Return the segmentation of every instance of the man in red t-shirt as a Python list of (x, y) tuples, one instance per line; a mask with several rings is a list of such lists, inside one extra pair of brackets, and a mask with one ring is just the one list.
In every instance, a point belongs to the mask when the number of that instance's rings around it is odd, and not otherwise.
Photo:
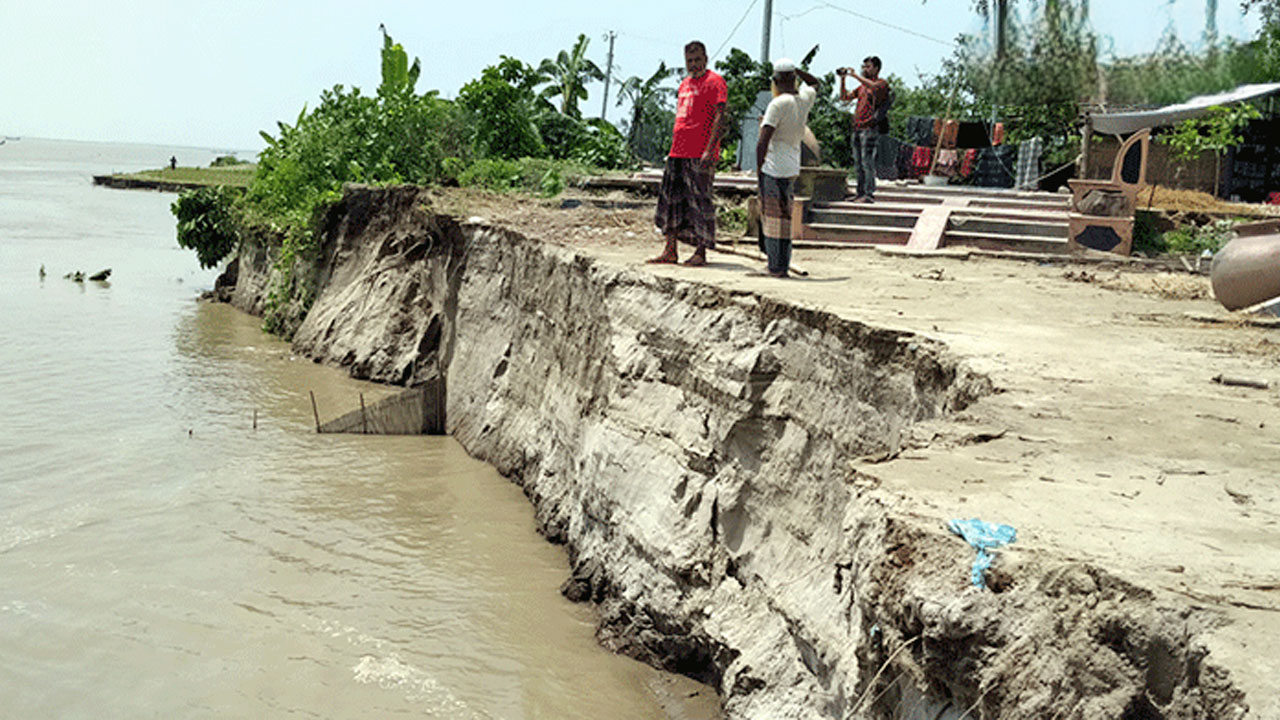
[(722, 77), (707, 68), (706, 45), (694, 40), (684, 47), (687, 76), (680, 85), (672, 144), (666, 163), (654, 223), (666, 238), (666, 247), (662, 254), (648, 261), (654, 263), (678, 263), (677, 244), (680, 239), (696, 244), (696, 250), (684, 264), (694, 266), (706, 265), (706, 249), (714, 247), (715, 213), (712, 198), (714, 171), (719, 158), (723, 114), (727, 101), (727, 86)]
[[(882, 66), (881, 60), (874, 55), (865, 59), (862, 66), (863, 75), (858, 75), (853, 68), (841, 68), (837, 71), (840, 77), (840, 96), (842, 101), (847, 102), (856, 98), (857, 104), (853, 117), (852, 152), (857, 169), (857, 196), (853, 202), (872, 203), (876, 185), (876, 150), (880, 129), (878, 125), (878, 110), (888, 99), (888, 83), (879, 77)], [(847, 91), (846, 80), (849, 76), (861, 83), (853, 92)]]

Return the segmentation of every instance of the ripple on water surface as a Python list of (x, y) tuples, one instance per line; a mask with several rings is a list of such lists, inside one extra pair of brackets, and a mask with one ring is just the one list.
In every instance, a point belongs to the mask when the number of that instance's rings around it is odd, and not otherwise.
[[(216, 276), (175, 245), (170, 195), (94, 188), (91, 174), (157, 167), (175, 154), (182, 164), (205, 164), (220, 152), (23, 140), (0, 145), (0, 398), (0, 594), (0, 685), (6, 689), (3, 715), (17, 717), (380, 717), (397, 714), (447, 718), (713, 718), (716, 703), (708, 689), (606, 653), (595, 644), (591, 614), (556, 593), (567, 571), (564, 554), (535, 535), (531, 510), (520, 491), (448, 439), (316, 436), (308, 392), (314, 392), (325, 419), (395, 390), (348, 380), (341, 373), (293, 356), (288, 346), (260, 333), (259, 322), (224, 306), (199, 305), (192, 298)], [(113, 268), (111, 283), (72, 283), (63, 273)]]

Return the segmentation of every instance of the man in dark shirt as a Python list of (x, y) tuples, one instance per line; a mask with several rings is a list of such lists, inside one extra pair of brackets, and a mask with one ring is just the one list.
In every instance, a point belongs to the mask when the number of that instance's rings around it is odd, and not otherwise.
[[(862, 75), (857, 74), (853, 68), (841, 68), (837, 70), (840, 77), (840, 99), (846, 102), (857, 99), (857, 106), (853, 116), (852, 151), (854, 161), (857, 167), (857, 196), (853, 202), (874, 203), (876, 160), (876, 150), (879, 133), (877, 111), (888, 99), (888, 83), (879, 78), (882, 65), (878, 57), (872, 56), (863, 60)], [(860, 85), (851, 92), (845, 85), (848, 77), (856, 79)]]

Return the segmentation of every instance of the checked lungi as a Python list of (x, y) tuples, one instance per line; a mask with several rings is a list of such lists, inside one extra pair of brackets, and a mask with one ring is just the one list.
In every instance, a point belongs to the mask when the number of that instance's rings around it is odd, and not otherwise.
[(655, 224), (664, 237), (675, 238), (696, 244), (698, 248), (710, 249), (715, 247), (715, 211), (712, 199), (714, 170), (704, 171), (698, 158), (668, 158), (666, 162), (655, 215)]
[(777, 178), (762, 172), (758, 174), (758, 186), (761, 209), (761, 231), (765, 252), (768, 257), (768, 267), (770, 272), (775, 274), (786, 273), (789, 267), (791, 252), (791, 218), (794, 193), (794, 178)]

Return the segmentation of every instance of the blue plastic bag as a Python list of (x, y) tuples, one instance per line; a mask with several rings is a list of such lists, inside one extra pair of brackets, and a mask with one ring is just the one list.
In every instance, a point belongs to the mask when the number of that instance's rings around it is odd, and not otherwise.
[(985, 585), (983, 574), (990, 566), (995, 556), (989, 550), (1013, 543), (1016, 539), (1016, 530), (1010, 526), (985, 522), (975, 518), (966, 520), (955, 519), (948, 521), (948, 528), (954, 533), (960, 536), (978, 551), (971, 570), (971, 579), (974, 586), (984, 589)]

